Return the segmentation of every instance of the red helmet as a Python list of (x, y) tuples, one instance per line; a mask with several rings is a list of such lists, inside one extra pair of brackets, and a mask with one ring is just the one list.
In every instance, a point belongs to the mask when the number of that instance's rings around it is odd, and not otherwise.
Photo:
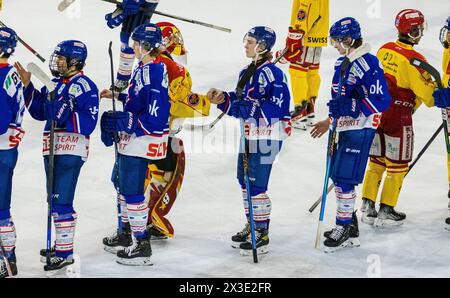
[(160, 22), (156, 24), (160, 27), (162, 33), (163, 45), (165, 48), (168, 53), (180, 56), (185, 55), (186, 51), (184, 47), (184, 41), (180, 31), (175, 25), (169, 22)]
[(420, 37), (417, 35), (423, 33), (416, 30), (425, 24), (425, 20), (424, 15), (419, 10), (413, 9), (405, 9), (400, 11), (396, 17), (395, 25), (398, 30), (400, 34), (408, 35), (413, 38)]

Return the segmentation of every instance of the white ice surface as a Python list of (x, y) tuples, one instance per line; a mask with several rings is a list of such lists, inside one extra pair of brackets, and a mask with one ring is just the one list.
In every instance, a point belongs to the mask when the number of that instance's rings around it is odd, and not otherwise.
[[(75, 205), (78, 215), (75, 250), (80, 262), (79, 271), (82, 277), (363, 277), (377, 275), (384, 277), (450, 277), (450, 235), (444, 228), (444, 218), (449, 216), (447, 193), (447, 172), (443, 137), (439, 136), (405, 181), (397, 208), (408, 215), (404, 226), (389, 231), (379, 231), (360, 223), (361, 247), (346, 250), (330, 255), (313, 249), (319, 213), (309, 214), (307, 210), (321, 193), (325, 164), (326, 136), (319, 140), (311, 139), (306, 132), (295, 131), (286, 142), (272, 173), (269, 193), (273, 202), (270, 236), (270, 254), (260, 257), (260, 264), (253, 264), (251, 258), (242, 257), (228, 245), (230, 236), (242, 227), (244, 219), (240, 191), (235, 176), (238, 122), (228, 119), (220, 124), (202, 143), (201, 132), (183, 131), (182, 136), (187, 146), (186, 174), (182, 190), (169, 216), (175, 228), (175, 238), (164, 242), (153, 242), (153, 267), (123, 267), (115, 263), (114, 256), (103, 251), (101, 239), (116, 227), (115, 192), (109, 181), (114, 155), (112, 148), (105, 148), (101, 142), (98, 127), (92, 136), (90, 156), (81, 173), (76, 194)], [(246, 63), (241, 38), (251, 26), (266, 25), (274, 28), (278, 34), (276, 49), (282, 48), (290, 17), (291, 1), (249, 0), (161, 0), (158, 10), (232, 28), (231, 34), (154, 15), (153, 21), (171, 20), (181, 28), (189, 53), (189, 67), (196, 91), (205, 92), (211, 86), (230, 90), (235, 87), (238, 72)], [(110, 4), (95, 0), (81, 0), (65, 13), (57, 12), (57, 0), (16, 0), (5, 2), (0, 18), (46, 58), (60, 40), (79, 39), (88, 44), (89, 56), (85, 71), (102, 89), (110, 84), (109, 61), (107, 53), (108, 42), (113, 39), (116, 63), (119, 51), (118, 30), (110, 30), (105, 26), (104, 15), (113, 9)], [(18, 234), (17, 249), (18, 264), (21, 277), (44, 277), (37, 251), (45, 246), (46, 232), (46, 207), (45, 181), (41, 151), (41, 132), (43, 125), (26, 114), (23, 125), (26, 131), (14, 177), (12, 211)], [(404, 1), (331, 0), (331, 22), (345, 16), (355, 16), (361, 23), (364, 36), (375, 52), (384, 43), (395, 39), (394, 18), (397, 12), (404, 8)], [(448, 0), (409, 0), (407, 6), (422, 9), (428, 21), (428, 30), (418, 49), (437, 67), (441, 67), (442, 48), (438, 40), (439, 29), (449, 14)], [(414, 116), (416, 135), (416, 154), (440, 124), (439, 110), (422, 107)], [(321, 68), (322, 84), (317, 109), (319, 119), (326, 116), (326, 102), (328, 98), (332, 71), (337, 54), (332, 47), (324, 49)], [(332, 193), (328, 198), (324, 225), (329, 226), (334, 224), (335, 199)], [(11, 61), (40, 62), (20, 45)], [(110, 102), (102, 101), (101, 112), (111, 108)], [(210, 121), (219, 113), (214, 109)]]

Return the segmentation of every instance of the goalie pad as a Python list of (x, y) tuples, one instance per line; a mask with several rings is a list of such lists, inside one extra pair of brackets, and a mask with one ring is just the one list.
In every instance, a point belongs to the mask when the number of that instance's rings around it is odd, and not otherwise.
[[(171, 164), (175, 161), (175, 167), (172, 172), (159, 169), (163, 166), (152, 163), (149, 166), (146, 184), (147, 194), (149, 191), (148, 207), (149, 205), (149, 220), (148, 224), (151, 224), (158, 230), (168, 237), (173, 237), (174, 230), (169, 220), (165, 217), (170, 211), (176, 199), (181, 187), (183, 181), (185, 168), (185, 154), (182, 141), (177, 138), (173, 138), (171, 142), (169, 142), (169, 151), (166, 159), (161, 161)], [(169, 159), (175, 159), (172, 161)]]

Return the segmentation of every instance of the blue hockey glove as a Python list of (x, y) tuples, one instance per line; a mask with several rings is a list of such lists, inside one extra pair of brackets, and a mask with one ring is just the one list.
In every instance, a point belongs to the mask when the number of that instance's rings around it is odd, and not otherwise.
[(112, 132), (107, 130), (107, 123), (109, 115), (112, 112), (104, 112), (101, 117), (100, 123), (101, 133), (101, 139), (105, 146), (108, 147), (112, 146), (114, 144), (115, 134)]
[(137, 126), (137, 120), (135, 116), (130, 112), (123, 112), (119, 111), (113, 112), (111, 111), (106, 114), (103, 125), (104, 129), (109, 132), (124, 132), (128, 134), (132, 134), (136, 130)]
[(450, 107), (450, 89), (446, 88), (447, 89), (438, 89), (434, 91), (433, 95), (435, 103), (435, 106), (441, 108), (445, 108)]
[(124, 14), (122, 13), (116, 14), (118, 13), (114, 12), (105, 15), (105, 19), (107, 22), (107, 26), (112, 29), (117, 27), (119, 26), (123, 23), (124, 19)]
[(60, 99), (56, 99), (51, 101), (46, 100), (44, 107), (46, 118), (49, 121), (56, 121), (56, 126), (61, 127), (65, 126), (65, 124), (71, 113), (71, 108), (70, 103), (68, 100)]
[(244, 100), (238, 100), (233, 102), (230, 108), (230, 113), (233, 117), (240, 118), (246, 120), (250, 118), (259, 119), (261, 114), (259, 102), (256, 100), (242, 99)]
[(349, 116), (353, 118), (357, 118), (360, 114), (361, 108), (361, 102), (356, 99), (343, 96), (340, 96), (334, 99), (333, 99), (328, 102), (329, 112), (332, 117), (337, 118), (347, 116)]
[(139, 9), (143, 3), (144, 5), (145, 0), (125, 0), (122, 2), (122, 6), (123, 10), (125, 16), (136, 14), (139, 10)]

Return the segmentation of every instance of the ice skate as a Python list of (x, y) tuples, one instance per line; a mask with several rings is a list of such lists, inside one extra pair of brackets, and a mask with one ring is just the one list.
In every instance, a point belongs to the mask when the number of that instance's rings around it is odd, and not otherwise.
[(51, 277), (56, 275), (65, 274), (68, 269), (69, 269), (70, 265), (74, 264), (75, 260), (74, 262), (73, 256), (70, 256), (66, 258), (55, 256), (50, 259), (50, 264), (48, 265), (44, 265), (44, 269), (47, 273), (47, 277)]
[(147, 230), (150, 236), (150, 240), (164, 240), (170, 238), (152, 225), (148, 225), (150, 226), (147, 226)]
[(332, 253), (342, 248), (349, 247), (347, 246), (351, 245), (350, 238), (350, 224), (342, 226), (343, 225), (338, 225), (334, 228), (329, 236), (324, 242), (325, 249), (324, 250), (325, 253)]
[(401, 225), (403, 224), (406, 217), (405, 213), (395, 211), (393, 207), (383, 204), (380, 205), (380, 211), (379, 209), (378, 215), (374, 223), (374, 226), (378, 228), (397, 226)]
[(365, 198), (362, 198), (363, 202), (361, 208), (361, 213), (362, 213), (361, 217), (361, 221), (366, 224), (373, 225), (378, 214), (375, 207), (375, 202), (369, 199)]
[[(352, 220), (352, 224), (350, 225), (349, 236), (349, 246), (355, 247), (359, 247), (360, 245), (359, 236), (358, 219), (356, 215), (356, 211), (354, 212), (353, 213)], [(336, 228), (332, 228), (334, 229), (327, 231), (323, 234), (325, 238), (330, 238), (330, 236)]]
[(124, 249), (124, 248), (132, 245), (131, 231), (129, 223), (123, 226), (122, 234), (117, 230), (114, 234), (108, 237), (103, 238), (104, 250), (111, 253), (116, 254), (120, 250)]
[(149, 266), (153, 265), (150, 259), (152, 252), (150, 241), (150, 236), (147, 236), (147, 238), (137, 239), (133, 238), (133, 242), (131, 246), (125, 248), (117, 252), (117, 263), (124, 265), (133, 266)]
[(241, 231), (236, 233), (236, 234), (231, 237), (232, 242), (231, 246), (234, 248), (238, 249), (242, 243), (246, 242), (248, 237), (250, 237), (251, 232), (251, 228), (249, 223), (246, 223), (244, 227)]
[[(256, 229), (255, 232), (257, 255), (263, 254), (267, 254), (268, 252), (269, 237), (268, 236), (268, 229)], [(253, 254), (252, 247), (251, 235), (249, 235), (249, 236), (245, 242), (241, 243), (239, 247), (240, 249), (240, 254), (243, 256), (249, 256)]]
[[(47, 249), (41, 249), (40, 252), (40, 259), (41, 263), (46, 263), (47, 251)], [(54, 257), (55, 255), (55, 248), (53, 245), (50, 250), (50, 258)]]
[(445, 222), (446, 224), (445, 229), (449, 231), (450, 231), (450, 217), (446, 218)]
[[(8, 271), (10, 268), (12, 275), (12, 276), (16, 276), (18, 273), (16, 261), (15, 253), (13, 252), (11, 257), (10, 257), (6, 260), (8, 260), (8, 264), (7, 264), (4, 260), (2, 256), (2, 258), (0, 258), (0, 278), (5, 278), (9, 277), (9, 273)], [(9, 264), (9, 267), (8, 269), (8, 265)]]

